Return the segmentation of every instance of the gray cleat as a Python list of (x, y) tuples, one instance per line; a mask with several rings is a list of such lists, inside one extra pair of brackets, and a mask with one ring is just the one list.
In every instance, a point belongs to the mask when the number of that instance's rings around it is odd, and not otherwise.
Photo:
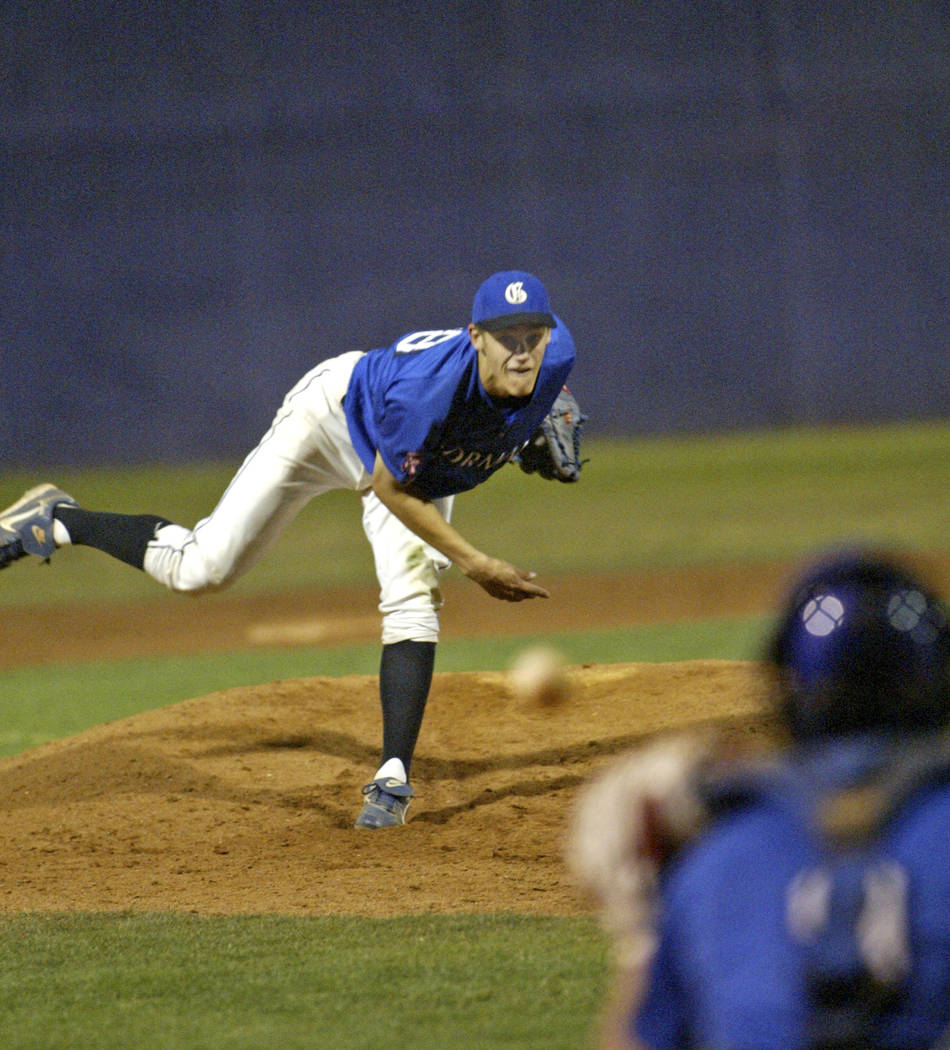
[(406, 814), (414, 792), (409, 784), (394, 778), (382, 778), (373, 781), (363, 787), (364, 804), (354, 826), (358, 828), (374, 828), (399, 826), (406, 822)]
[(14, 561), (29, 554), (45, 559), (49, 558), (56, 549), (53, 537), (53, 512), (56, 506), (63, 504), (79, 506), (73, 498), (53, 485), (46, 483), (29, 490), (18, 500), (0, 513), (0, 570)]

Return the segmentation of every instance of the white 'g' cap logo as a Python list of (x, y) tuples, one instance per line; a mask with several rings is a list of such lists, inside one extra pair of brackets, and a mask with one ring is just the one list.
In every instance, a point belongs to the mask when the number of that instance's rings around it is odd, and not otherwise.
[(525, 302), (527, 298), (527, 294), (523, 287), (523, 282), (519, 281), (508, 285), (505, 290), (505, 298), (510, 304), (517, 305)]

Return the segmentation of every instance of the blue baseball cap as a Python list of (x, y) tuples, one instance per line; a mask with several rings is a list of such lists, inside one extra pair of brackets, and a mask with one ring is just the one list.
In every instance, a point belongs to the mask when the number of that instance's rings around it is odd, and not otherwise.
[(551, 311), (547, 292), (538, 278), (524, 271), (510, 270), (495, 273), (483, 282), (475, 294), (472, 317), (472, 322), (488, 332), (519, 324), (543, 325), (550, 328), (556, 327), (557, 323)]

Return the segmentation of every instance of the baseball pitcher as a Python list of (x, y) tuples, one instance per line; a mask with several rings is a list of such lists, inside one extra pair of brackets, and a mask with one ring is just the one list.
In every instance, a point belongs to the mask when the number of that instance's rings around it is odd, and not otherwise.
[(576, 481), (580, 472), (579, 435), (585, 417), (564, 385), (575, 362), (575, 345), (564, 323), (553, 312), (540, 279), (523, 271), (503, 271), (488, 277), (475, 294), (471, 321), (466, 326), (411, 332), (384, 349), (348, 352), (318, 364), (291, 389), (260, 443), (246, 458), (211, 514), (190, 529), (149, 513), (130, 515), (88, 510), (52, 484), (38, 485), (0, 514), (0, 569), (27, 554), (47, 560), (57, 548), (72, 544), (94, 547), (141, 570), (172, 591), (195, 594), (221, 589), (251, 568), (309, 500), (331, 489), (350, 488), (362, 499), (364, 530), (372, 549), (381, 592), (382, 652), (379, 677), (383, 735), (381, 763), (365, 789), (356, 827), (373, 828), (402, 825), (411, 799), (410, 766), (430, 687), (439, 632), (440, 576), (451, 563), (495, 598), (513, 602), (550, 596), (529, 572), (474, 547), (450, 524), (454, 496), (480, 484), (508, 462), (564, 483)]

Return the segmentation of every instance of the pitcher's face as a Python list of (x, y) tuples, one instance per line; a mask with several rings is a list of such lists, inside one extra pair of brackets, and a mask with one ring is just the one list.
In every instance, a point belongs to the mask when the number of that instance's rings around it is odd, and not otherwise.
[(486, 392), (491, 396), (517, 398), (530, 396), (534, 389), (539, 371), (551, 334), (551, 329), (545, 326), (520, 324), (490, 332), (470, 323), (469, 334), (478, 354), (479, 377)]

